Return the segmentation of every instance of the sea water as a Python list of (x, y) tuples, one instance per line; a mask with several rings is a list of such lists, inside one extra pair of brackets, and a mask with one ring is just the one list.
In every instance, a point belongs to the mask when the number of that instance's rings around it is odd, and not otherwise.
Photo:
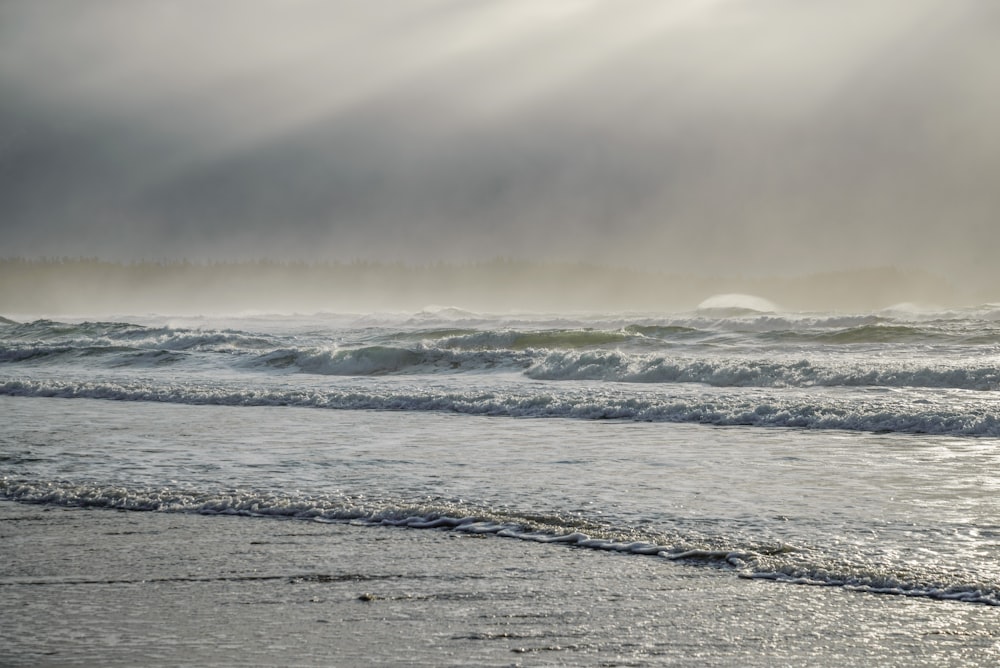
[(784, 313), (718, 307), (680, 314), (493, 315), (437, 307), (418, 313), (168, 318), (151, 316), (4, 322), (0, 331), (0, 496), (19, 502), (171, 513), (221, 514), (433, 530), (530, 542), (555, 551), (573, 547), (716, 571), (779, 588), (794, 584), (849, 589), (864, 597), (896, 595), (992, 609), (1000, 600), (1000, 306), (946, 311), (891, 310), (868, 314)]

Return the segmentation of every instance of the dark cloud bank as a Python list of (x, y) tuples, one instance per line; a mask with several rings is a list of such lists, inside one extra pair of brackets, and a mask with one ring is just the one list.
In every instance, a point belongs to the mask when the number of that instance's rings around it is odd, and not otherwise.
[[(844, 293), (865, 293), (854, 305), (866, 306), (876, 292), (888, 299), (965, 301), (999, 299), (1000, 165), (1000, 5), (987, 0), (848, 2), (710, 0), (597, 2), (588, 0), (376, 3), (343, 0), (282, 2), (22, 1), (0, 2), (0, 217), (3, 257), (92, 256), (112, 260), (249, 260), (404, 263), (414, 269), (442, 261), (458, 267), (504, 257), (545, 266), (617, 267), (636, 277), (635, 292), (677, 291), (689, 302), (700, 289), (769, 289), (790, 301), (849, 305)], [(593, 283), (616, 286), (609, 271), (593, 270)]]

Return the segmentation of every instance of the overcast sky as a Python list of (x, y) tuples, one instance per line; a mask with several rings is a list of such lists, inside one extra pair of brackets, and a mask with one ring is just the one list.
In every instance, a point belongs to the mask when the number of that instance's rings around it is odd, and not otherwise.
[(589, 261), (681, 272), (771, 274), (872, 266), (927, 267), (957, 281), (1000, 281), (1000, 3), (993, 0), (278, 0), (64, 0), (0, 0), (0, 256), (81, 255), (113, 259), (228, 258), (381, 259), (414, 263), (510, 257)]

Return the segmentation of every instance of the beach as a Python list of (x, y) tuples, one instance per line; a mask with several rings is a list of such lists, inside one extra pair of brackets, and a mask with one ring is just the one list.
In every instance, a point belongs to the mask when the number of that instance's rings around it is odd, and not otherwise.
[(493, 536), (477, 537), (443, 531), (257, 518), (56, 507), (0, 501), (0, 557), (5, 565), (0, 583), (0, 641), (5, 665), (402, 666), (592, 665), (597, 666), (707, 665), (711, 666), (994, 665), (1000, 657), (1000, 608), (898, 596), (878, 596), (831, 587), (808, 587), (737, 578), (723, 571), (675, 564), (656, 557), (547, 546)]

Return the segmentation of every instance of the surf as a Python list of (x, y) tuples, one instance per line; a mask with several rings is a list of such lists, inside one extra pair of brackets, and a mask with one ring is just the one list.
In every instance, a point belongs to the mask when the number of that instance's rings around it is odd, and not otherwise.
[(994, 606), (1000, 606), (1000, 589), (990, 583), (964, 581), (948, 573), (908, 571), (903, 564), (880, 563), (877, 559), (861, 558), (867, 566), (856, 566), (825, 552), (823, 546), (796, 547), (789, 545), (719, 536), (685, 535), (684, 530), (636, 528), (587, 519), (477, 507), (473, 505), (435, 502), (416, 504), (389, 498), (365, 498), (342, 494), (318, 496), (233, 490), (216, 492), (179, 488), (132, 488), (124, 486), (21, 481), (0, 477), (0, 497), (23, 503), (140, 512), (185, 513), (279, 519), (420, 530), (435, 530), (545, 544), (558, 548), (570, 547), (656, 558), (685, 565), (727, 569), (739, 577), (799, 585), (835, 586), (863, 593), (918, 597)]

